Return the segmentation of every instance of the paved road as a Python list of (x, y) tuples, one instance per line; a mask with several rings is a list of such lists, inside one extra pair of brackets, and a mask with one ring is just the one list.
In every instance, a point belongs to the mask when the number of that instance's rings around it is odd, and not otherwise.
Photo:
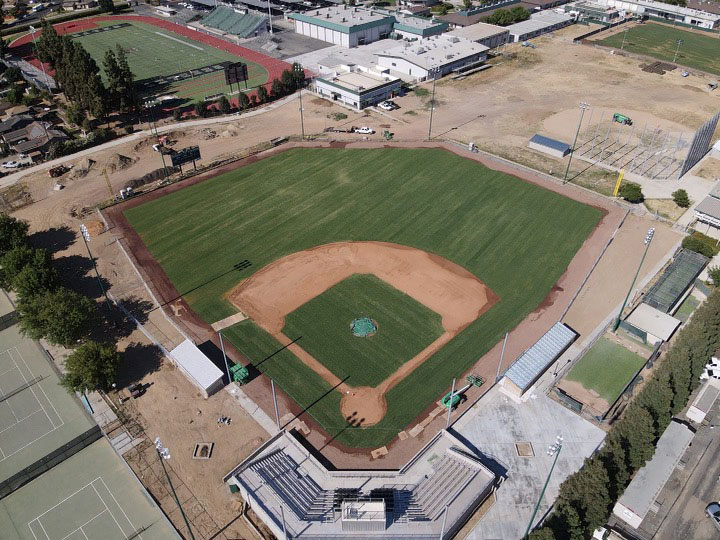
[[(714, 427), (720, 420), (720, 403), (716, 402), (711, 412), (709, 424), (699, 428), (689, 451), (702, 456), (679, 493), (677, 500), (653, 538), (667, 540), (688, 538), (696, 540), (720, 538), (720, 533), (705, 514), (705, 508), (709, 502), (718, 501), (720, 496), (720, 425)], [(696, 461), (691, 458), (688, 462), (688, 467), (693, 467)]]

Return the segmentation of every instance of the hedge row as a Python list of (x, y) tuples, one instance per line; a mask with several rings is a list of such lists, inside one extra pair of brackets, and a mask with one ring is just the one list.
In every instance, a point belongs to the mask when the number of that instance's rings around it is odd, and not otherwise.
[(690, 322), (679, 332), (670, 350), (662, 356), (655, 372), (609, 432), (601, 449), (588, 459), (580, 470), (566, 479), (561, 486), (553, 513), (548, 516), (543, 526), (529, 534), (530, 540), (578, 540), (591, 537), (595, 529), (606, 524), (616, 500), (621, 496), (636, 471), (652, 458), (657, 441), (673, 417), (685, 407), (693, 390), (700, 384), (700, 377), (707, 362), (720, 346), (720, 294), (716, 290), (696, 311)]

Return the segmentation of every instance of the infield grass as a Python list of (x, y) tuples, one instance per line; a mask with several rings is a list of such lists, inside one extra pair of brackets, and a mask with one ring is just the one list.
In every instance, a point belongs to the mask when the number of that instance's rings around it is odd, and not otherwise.
[[(286, 316), (283, 333), (292, 339), (301, 336), (298, 344), (341, 379), (349, 378), (345, 381), (351, 386), (376, 386), (439, 337), (443, 332), (441, 316), (373, 275), (367, 274), (356, 274), (344, 280)], [(378, 332), (368, 337), (357, 337), (352, 334), (350, 327), (351, 320), (365, 315), (378, 323)]]
[[(646, 23), (634, 27), (627, 31), (624, 49), (630, 52), (650, 56), (659, 60), (672, 62), (677, 48), (677, 40), (682, 39), (676, 63), (685, 66), (720, 75), (720, 41), (716, 33), (707, 33), (691, 32), (659, 24)], [(598, 42), (603, 45), (620, 49), (622, 45), (624, 32), (620, 32)]]
[[(149, 79), (179, 74), (187, 74), (191, 70), (196, 70), (225, 61), (236, 62), (241, 60), (248, 64), (248, 87), (253, 87), (267, 82), (268, 74), (263, 66), (201, 42), (194, 41), (168, 30), (136, 21), (119, 20), (113, 21), (98, 21), (96, 26), (104, 28), (118, 24), (127, 24), (123, 27), (77, 37), (73, 39), (82, 44), (98, 65), (104, 78), (103, 61), (105, 52), (110, 49), (115, 50), (117, 43), (126, 51), (129, 66), (138, 82)], [(188, 79), (175, 81), (159, 89), (155, 94), (173, 91), (179, 98), (196, 99), (222, 92), (230, 94), (230, 87), (225, 84), (223, 70), (207, 74), (196, 72)]]
[(591, 348), (573, 367), (565, 377), (569, 380), (581, 383), (588, 390), (594, 390), (611, 405), (618, 397), (625, 386), (646, 360), (621, 345), (601, 337)]
[[(449, 390), (451, 379), (469, 368), (504, 335), (540, 305), (602, 215), (602, 211), (439, 149), (293, 149), (127, 210), (126, 216), (177, 288), (200, 316), (212, 323), (236, 312), (223, 296), (241, 280), (278, 258), (298, 251), (337, 241), (386, 241), (417, 248), (447, 258), (469, 270), (499, 295), (500, 301), (385, 395), (389, 411), (380, 423), (368, 429), (349, 429), (337, 406), (341, 396), (316, 375), (287, 350), (272, 355), (281, 348), (276, 340), (249, 321), (227, 328), (223, 334), (265, 372), (344, 445), (373, 448), (387, 443), (428, 405)], [(234, 265), (248, 259), (253, 266), (240, 272), (232, 270)]]

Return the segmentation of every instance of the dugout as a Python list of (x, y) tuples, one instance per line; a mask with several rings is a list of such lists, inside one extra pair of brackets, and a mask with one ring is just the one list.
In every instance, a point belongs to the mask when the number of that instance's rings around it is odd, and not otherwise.
[(191, 340), (187, 339), (170, 352), (170, 354), (175, 363), (192, 383), (201, 390), (206, 399), (212, 394), (223, 386), (223, 373)]

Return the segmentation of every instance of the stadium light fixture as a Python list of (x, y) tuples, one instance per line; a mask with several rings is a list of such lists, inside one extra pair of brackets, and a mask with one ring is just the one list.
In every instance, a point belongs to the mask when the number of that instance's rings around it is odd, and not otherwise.
[(164, 462), (165, 460), (169, 460), (171, 456), (169, 449), (164, 446), (160, 438), (156, 437), (154, 441), (155, 446), (159, 459), (176, 502), (188, 530), (191, 540), (195, 540), (190, 524), (182, 507)]
[(676, 61), (677, 57), (679, 53), (680, 46), (684, 43), (684, 40), (682, 39), (678, 39), (676, 43), (677, 43), (677, 47), (674, 55), (673, 62), (674, 64)]
[(90, 250), (89, 244), (91, 240), (90, 234), (85, 224), (81, 224), (80, 229), (86, 248), (89, 257), (93, 265), (94, 270), (99, 284), (106, 301), (106, 303), (109, 309), (112, 310), (112, 305), (110, 301), (107, 293), (104, 286), (100, 275), (94, 258)]
[(431, 74), (433, 78), (433, 83), (432, 96), (430, 104), (430, 113), (428, 135), (428, 140), (432, 139), (431, 138), (431, 134), (432, 128), (433, 116), (435, 105), (435, 100), (436, 82), (439, 71), (437, 67), (430, 69), (429, 74)]
[(565, 184), (567, 183), (567, 178), (574, 153), (575, 147), (581, 126), (584, 114), (587, 109), (589, 109), (589, 105), (582, 101), (579, 105), (581, 113), (579, 121), (573, 142), (572, 146), (570, 149), (570, 154), (568, 162), (562, 183)]
[(646, 256), (653, 238), (655, 230), (654, 228), (650, 228), (647, 232), (644, 241), (645, 248), (633, 280), (613, 326), (612, 332), (615, 332), (618, 328), (620, 324), (622, 315), (623, 312), (629, 299)]
[(547, 454), (549, 457), (554, 456), (553, 462), (540, 495), (536, 504), (531, 518), (528, 524), (524, 537), (525, 539), (531, 530), (532, 524), (536, 516), (543, 497), (552, 475), (563, 445), (563, 435), (557, 435), (554, 443), (548, 447)]

